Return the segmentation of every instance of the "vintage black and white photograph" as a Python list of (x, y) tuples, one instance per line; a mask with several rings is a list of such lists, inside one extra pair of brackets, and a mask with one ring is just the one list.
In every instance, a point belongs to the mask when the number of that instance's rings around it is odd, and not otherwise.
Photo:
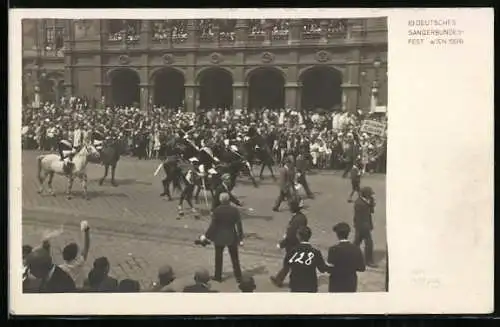
[(98, 19), (22, 19), (22, 289), (24, 293), (91, 293), (178, 292), (183, 293), (292, 292), (320, 293), (387, 292), (389, 279), (386, 222), (386, 181), (388, 93), (388, 17), (375, 17), (243, 19)]

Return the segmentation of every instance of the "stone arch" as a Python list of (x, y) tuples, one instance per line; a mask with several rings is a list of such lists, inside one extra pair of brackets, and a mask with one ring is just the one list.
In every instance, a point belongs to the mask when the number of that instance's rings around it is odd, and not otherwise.
[(107, 77), (111, 85), (110, 90), (112, 103), (115, 105), (138, 105), (140, 102), (140, 75), (137, 70), (127, 67), (123, 67), (121, 68), (117, 68), (107, 72)]
[(198, 86), (199, 84), (200, 78), (202, 78), (203, 74), (204, 74), (208, 71), (217, 70), (222, 70), (228, 73), (231, 77), (231, 79), (235, 80), (234, 79), (233, 72), (229, 67), (219, 66), (206, 66), (208, 67), (203, 67), (197, 70), (196, 74), (195, 75), (195, 81)]
[(323, 65), (315, 65), (301, 71), (299, 75), (299, 80), (302, 86), (301, 93), (301, 108), (308, 110), (322, 109), (325, 110), (331, 110), (340, 109), (342, 102), (342, 88), (343, 74), (342, 70), (336, 68), (331, 66)]
[(246, 79), (248, 87), (248, 108), (251, 109), (269, 108), (274, 109), (284, 108), (285, 104), (285, 92), (286, 76), (281, 69), (278, 69), (274, 67), (268, 67), (264, 66), (253, 69), (246, 75), (247, 79)]
[(166, 70), (173, 70), (181, 74), (184, 78), (185, 81), (186, 79), (186, 73), (184, 69), (178, 67), (172, 66), (168, 66), (164, 67), (160, 67), (150, 70), (150, 72), (148, 80), (150, 84), (153, 84), (156, 76), (156, 74), (160, 73)]
[(298, 74), (298, 80), (301, 80), (304, 74), (308, 71), (312, 69), (316, 69), (320, 68), (328, 70), (339, 73), (342, 75), (344, 74), (345, 70), (344, 68), (332, 65), (322, 64), (317, 64), (315, 65), (310, 65), (299, 69)]
[(176, 108), (183, 107), (184, 103), (184, 97), (185, 93), (184, 89), (185, 81), (185, 76), (182, 70), (176, 69), (172, 67), (164, 67), (154, 71), (151, 75), (150, 83), (153, 85), (153, 103), (156, 105), (164, 106), (168, 108)]
[(225, 68), (215, 66), (217, 67), (208, 67), (201, 70), (198, 73), (195, 80), (198, 87), (198, 93), (199, 107), (203, 109), (220, 108), (228, 108), (232, 107), (233, 99), (233, 75), (231, 71)]
[(278, 66), (259, 66), (248, 69), (245, 73), (245, 77), (244, 79), (247, 84), (253, 73), (254, 74), (262, 70), (275, 70), (275, 71), (280, 73), (286, 83), (287, 79), (287, 72), (282, 68)]
[(107, 70), (105, 75), (107, 83), (111, 83), (111, 81), (113, 77), (113, 75), (120, 72), (121, 71), (126, 70), (130, 70), (134, 72), (140, 78), (141, 75), (139, 69), (132, 67), (127, 67), (129, 66), (125, 67), (117, 67)]

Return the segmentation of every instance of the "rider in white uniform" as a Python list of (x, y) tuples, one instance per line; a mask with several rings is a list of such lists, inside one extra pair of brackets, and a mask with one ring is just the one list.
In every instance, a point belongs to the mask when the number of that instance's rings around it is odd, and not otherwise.
[(72, 160), (74, 156), (77, 152), (77, 149), (73, 146), (72, 142), (63, 139), (59, 142), (58, 147), (59, 152), (61, 160), (62, 161), (64, 162), (64, 170), (68, 173), (72, 166)]

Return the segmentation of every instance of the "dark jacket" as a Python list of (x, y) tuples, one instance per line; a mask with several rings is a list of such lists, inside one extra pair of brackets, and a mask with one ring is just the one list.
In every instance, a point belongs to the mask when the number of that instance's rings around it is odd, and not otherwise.
[(240, 242), (243, 238), (243, 231), (240, 214), (238, 209), (230, 205), (223, 204), (214, 209), (212, 221), (206, 233), (206, 237), (213, 242), (215, 246), (221, 246), (234, 245)]
[(286, 192), (290, 190), (289, 189), (294, 187), (294, 182), (295, 178), (294, 174), (295, 174), (293, 167), (282, 167), (279, 172), (279, 177), (278, 182), (279, 180), (279, 186), (281, 190), (281, 191)]
[(374, 209), (372, 204), (368, 203), (367, 201), (360, 197), (354, 202), (354, 228), (358, 230), (367, 230), (371, 231), (373, 228), (372, 214)]
[(280, 241), (280, 248), (285, 248), (287, 252), (288, 252), (296, 246), (298, 246), (300, 243), (297, 237), (297, 231), (300, 227), (307, 226), (307, 218), (302, 212), (298, 212), (290, 220), (287, 228), (286, 235), (284, 239)]
[(70, 275), (57, 266), (55, 266), (54, 271), (52, 275), (48, 280), (41, 283), (39, 290), (40, 293), (57, 293), (76, 292), (76, 287), (74, 282)]
[(365, 271), (365, 264), (362, 252), (359, 247), (347, 241), (343, 241), (329, 248), (327, 262), (333, 266), (330, 276), (329, 283), (329, 292), (356, 292), (357, 288), (357, 271), (361, 272)]
[(324, 272), (330, 272), (331, 267), (327, 266), (320, 251), (312, 246), (308, 243), (304, 242), (292, 249), (286, 256), (285, 263), (290, 269), (289, 286), (291, 292), (317, 292), (318, 288), (318, 280), (317, 271)]

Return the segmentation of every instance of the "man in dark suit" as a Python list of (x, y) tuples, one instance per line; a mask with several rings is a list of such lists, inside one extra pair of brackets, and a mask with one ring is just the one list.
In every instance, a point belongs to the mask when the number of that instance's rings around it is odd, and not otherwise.
[(33, 276), (41, 281), (38, 288), (33, 292), (40, 293), (61, 293), (76, 292), (76, 286), (69, 274), (68, 274), (52, 262), (52, 258), (47, 250), (42, 248), (34, 251), (27, 256), (27, 264), (29, 271)]
[(285, 265), (289, 266), (290, 272), (290, 292), (307, 292), (316, 293), (318, 290), (318, 280), (317, 271), (324, 273), (329, 272), (331, 268), (326, 263), (323, 258), (321, 251), (313, 247), (309, 242), (312, 233), (309, 227), (302, 227), (298, 229), (297, 234), (300, 244), (290, 251), (290, 252), (286, 257)]
[(218, 207), (221, 203), (219, 199), (222, 193), (226, 193), (229, 197), (229, 201), (240, 207), (244, 205), (232, 194), (231, 189), (232, 191), (231, 184), (231, 178), (229, 174), (223, 174), (220, 182), (215, 188), (215, 189), (213, 193), (212, 206), (212, 210), (213, 210)]
[(215, 267), (214, 280), (221, 282), (222, 278), (223, 250), (227, 245), (229, 252), (233, 267), (234, 275), (238, 282), (242, 276), (238, 253), (238, 244), (242, 245), (243, 235), (243, 231), (240, 214), (238, 209), (230, 205), (230, 197), (228, 193), (220, 193), (220, 200), (221, 204), (213, 210), (213, 217), (210, 225), (205, 235), (201, 237), (201, 240), (208, 239), (214, 243), (215, 251)]
[(308, 198), (312, 199), (314, 198), (314, 194), (313, 193), (310, 189), (307, 180), (306, 175), (308, 167), (308, 164), (303, 154), (299, 154), (296, 159), (296, 164), (295, 164), (297, 176), (297, 182), (303, 187), (305, 192), (306, 192)]
[(349, 242), (348, 237), (351, 229), (347, 223), (342, 222), (337, 224), (333, 227), (333, 231), (336, 233), (339, 243), (329, 248), (327, 262), (333, 266), (330, 276), (329, 283), (329, 292), (356, 292), (357, 288), (357, 271), (361, 272), (365, 271), (365, 265), (362, 252), (359, 247)]
[(280, 190), (279, 195), (275, 202), (273, 209), (273, 211), (278, 212), (281, 202), (286, 199), (290, 203), (291, 199), (296, 196), (295, 185), (295, 170), (293, 166), (293, 157), (289, 156), (285, 161), (285, 162), (279, 173), (279, 186)]
[[(307, 219), (305, 215), (301, 212), (301, 205), (299, 199), (293, 199), (290, 203), (290, 209), (293, 215), (287, 227), (286, 233), (283, 239), (279, 242), (278, 247), (281, 249), (285, 249), (285, 259), (293, 249), (300, 244), (298, 239), (297, 234), (298, 229), (302, 227), (307, 226)], [(276, 276), (271, 276), (271, 280), (274, 285), (278, 287), (282, 287), (284, 279), (285, 279), (289, 272), (289, 266), (284, 262), (282, 269), (278, 272)]]
[(195, 284), (187, 286), (183, 289), (183, 292), (192, 293), (213, 293), (217, 291), (215, 291), (210, 289), (210, 283), (209, 285), (210, 277), (209, 272), (205, 269), (198, 269), (195, 273), (194, 278)]
[(373, 260), (373, 242), (371, 232), (373, 229), (373, 224), (372, 215), (374, 211), (375, 203), (374, 193), (371, 187), (363, 187), (360, 191), (358, 199), (354, 202), (354, 224), (355, 234), (354, 245), (359, 247), (364, 240), (365, 246), (365, 250), (364, 252), (365, 262), (368, 267), (377, 267)]

